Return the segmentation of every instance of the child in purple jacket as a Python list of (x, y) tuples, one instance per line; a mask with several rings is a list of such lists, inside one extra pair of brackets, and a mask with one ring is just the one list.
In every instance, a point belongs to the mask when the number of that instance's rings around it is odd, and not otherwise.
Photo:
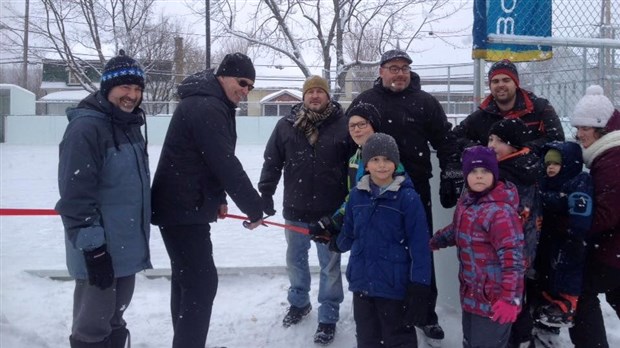
[(464, 150), (462, 158), (463, 172), (466, 177), (466, 191), (458, 201), (452, 223), (435, 233), (430, 242), (431, 249), (435, 250), (456, 245), (460, 264), (459, 277), (462, 310), (463, 347), (507, 347), (511, 326), (521, 309), (525, 264), (523, 252), (524, 240), (522, 227), (517, 210), (519, 200), (517, 191), (513, 183), (498, 181), (498, 163), (493, 149), (480, 146), (475, 146)]

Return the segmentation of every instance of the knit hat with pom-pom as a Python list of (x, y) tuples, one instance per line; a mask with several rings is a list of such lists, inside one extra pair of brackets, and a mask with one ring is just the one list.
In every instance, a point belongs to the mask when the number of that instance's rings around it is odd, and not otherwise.
[(586, 93), (579, 101), (575, 107), (573, 115), (570, 121), (572, 126), (576, 127), (581, 126), (600, 128), (604, 128), (614, 112), (614, 107), (609, 99), (604, 95), (603, 88), (598, 85), (593, 85), (587, 88)]

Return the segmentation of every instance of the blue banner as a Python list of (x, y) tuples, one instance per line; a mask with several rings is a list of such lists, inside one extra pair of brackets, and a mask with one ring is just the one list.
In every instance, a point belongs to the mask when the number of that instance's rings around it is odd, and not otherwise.
[(544, 60), (552, 58), (552, 50), (551, 46), (529, 45), (492, 44), (487, 41), (487, 34), (502, 34), (547, 37), (551, 37), (552, 15), (552, 0), (475, 0), (474, 7), (473, 48), (471, 57), (493, 61), (504, 59), (509, 59), (515, 62)]

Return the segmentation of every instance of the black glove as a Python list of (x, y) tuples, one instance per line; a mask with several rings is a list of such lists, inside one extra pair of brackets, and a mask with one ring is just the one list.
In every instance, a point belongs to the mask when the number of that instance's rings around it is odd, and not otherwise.
[(262, 198), (263, 208), (263, 212), (268, 216), (272, 216), (276, 214), (276, 210), (274, 208), (274, 204), (273, 197), (270, 195), (266, 195), (264, 194), (260, 197)]
[(441, 172), (440, 179), (440, 188), (439, 192), (441, 205), (445, 208), (451, 208), (455, 206), (462, 192), (464, 185), (464, 178), (460, 163), (451, 163), (446, 166), (445, 170)]
[(310, 223), (308, 227), (311, 238), (314, 242), (326, 244), (336, 235), (341, 231), (331, 218), (330, 216), (322, 216), (318, 221), (314, 223)]
[(427, 315), (431, 294), (431, 290), (430, 286), (425, 285), (418, 283), (411, 283), (407, 289), (405, 301), (406, 308), (405, 312), (404, 321), (406, 326), (422, 326), (427, 324)]
[(94, 285), (103, 290), (111, 286), (113, 283), (115, 277), (111, 258), (106, 249), (106, 245), (105, 244), (93, 250), (83, 252), (85, 260), (90, 285)]
[(328, 250), (332, 252), (339, 253), (343, 253), (343, 251), (339, 249), (337, 243), (337, 239), (338, 235), (336, 233), (328, 242)]

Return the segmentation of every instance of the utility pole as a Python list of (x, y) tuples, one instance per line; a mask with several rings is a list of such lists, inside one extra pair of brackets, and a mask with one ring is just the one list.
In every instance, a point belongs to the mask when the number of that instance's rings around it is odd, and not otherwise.
[(22, 66), (21, 87), (27, 90), (28, 74), (28, 55), (29, 41), (28, 43), (29, 37), (29, 0), (25, 0), (24, 28), (23, 49), (22, 62)]
[(209, 69), (211, 66), (211, 54), (210, 23), (210, 0), (205, 0), (205, 18), (206, 40), (206, 69)]

